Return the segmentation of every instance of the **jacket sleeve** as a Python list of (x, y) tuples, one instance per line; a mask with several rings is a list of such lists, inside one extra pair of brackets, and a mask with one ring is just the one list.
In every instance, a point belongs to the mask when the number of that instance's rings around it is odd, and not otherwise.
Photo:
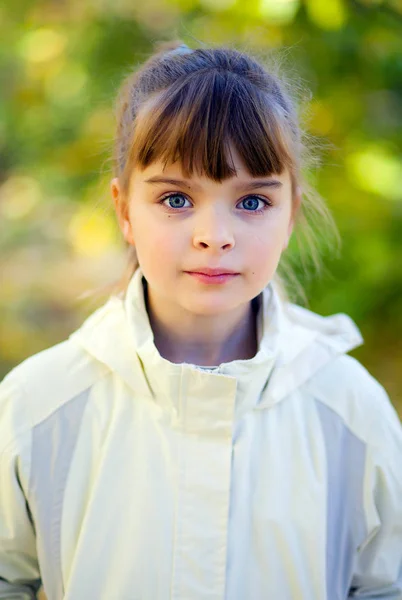
[(373, 443), (368, 446), (367, 453), (364, 494), (364, 505), (367, 523), (367, 537), (359, 548), (349, 598), (385, 600), (402, 600), (402, 429), (400, 421), (383, 387), (376, 382), (375, 391), (378, 400), (376, 404), (378, 409), (373, 412), (372, 419)]
[(17, 407), (18, 397), (17, 390), (15, 386), (14, 377), (8, 376), (0, 385), (0, 600), (30, 600), (35, 599), (41, 582), (36, 551), (35, 534), (26, 499), (20, 482), (19, 471), (20, 458), (18, 454), (16, 439), (20, 424), (21, 414), (21, 406)]

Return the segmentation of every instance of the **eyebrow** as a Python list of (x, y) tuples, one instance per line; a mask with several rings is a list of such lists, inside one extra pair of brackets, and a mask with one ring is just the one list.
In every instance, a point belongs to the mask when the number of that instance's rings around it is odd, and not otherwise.
[[(247, 182), (238, 184), (234, 186), (236, 189), (243, 190), (252, 189), (256, 189), (264, 187), (276, 189), (282, 187), (283, 183), (278, 180), (273, 179), (271, 180), (254, 180), (254, 179)], [(200, 189), (200, 186), (194, 183), (190, 184), (187, 180), (176, 179), (163, 177), (159, 176), (154, 176), (144, 181), (147, 183), (153, 184), (157, 184), (164, 183), (185, 187), (189, 189), (193, 188), (196, 189)]]

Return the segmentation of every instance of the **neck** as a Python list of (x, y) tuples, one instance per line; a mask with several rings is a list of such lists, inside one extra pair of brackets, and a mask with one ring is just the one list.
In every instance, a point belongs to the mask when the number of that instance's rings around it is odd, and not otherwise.
[(146, 304), (151, 327), (154, 335), (154, 343), (162, 357), (174, 363), (189, 363), (201, 366), (213, 366), (236, 360), (249, 359), (256, 355), (258, 347), (257, 338), (256, 315), (251, 302), (234, 314), (227, 315), (227, 319), (223, 319), (222, 315), (210, 316), (187, 314), (180, 310), (174, 315), (171, 310), (166, 313), (166, 305), (159, 306), (147, 292), (147, 287), (145, 293)]

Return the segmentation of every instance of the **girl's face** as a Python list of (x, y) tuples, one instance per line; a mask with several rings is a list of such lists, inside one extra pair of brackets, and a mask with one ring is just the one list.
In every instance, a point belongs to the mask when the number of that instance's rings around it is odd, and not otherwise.
[[(300, 202), (300, 192), (292, 198), (291, 180), (288, 172), (264, 178), (251, 178), (233, 148), (231, 152), (237, 175), (220, 183), (194, 174), (190, 179), (185, 180), (179, 162), (163, 168), (163, 163), (155, 162), (144, 170), (134, 169), (131, 177), (128, 198), (123, 200), (117, 179), (112, 180), (112, 192), (121, 229), (126, 240), (135, 247), (139, 263), (154, 298), (158, 298), (164, 305), (182, 309), (195, 315), (216, 315), (238, 310), (259, 294), (274, 276), (282, 251), (286, 248), (292, 231), (294, 218)], [(235, 274), (221, 283), (210, 280), (206, 282), (191, 273), (209, 269), (232, 270)]]

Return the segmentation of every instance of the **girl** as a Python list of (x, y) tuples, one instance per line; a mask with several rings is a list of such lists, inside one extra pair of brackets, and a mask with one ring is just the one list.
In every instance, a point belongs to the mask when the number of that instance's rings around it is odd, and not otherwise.
[(132, 251), (127, 284), (66, 341), (27, 360), (11, 372), (0, 387), (0, 598), (34, 599), (41, 581), (48, 600), (343, 600), (349, 598), (402, 599), (402, 435), (400, 423), (383, 387), (347, 352), (363, 343), (353, 321), (343, 313), (324, 318), (287, 300), (276, 269), (296, 224), (311, 207), (326, 221), (325, 207), (313, 203), (300, 176), (304, 149), (295, 110), (279, 79), (248, 55), (226, 48), (192, 50), (175, 42), (160, 49), (136, 74), (128, 77), (121, 93), (112, 194), (121, 230)]

